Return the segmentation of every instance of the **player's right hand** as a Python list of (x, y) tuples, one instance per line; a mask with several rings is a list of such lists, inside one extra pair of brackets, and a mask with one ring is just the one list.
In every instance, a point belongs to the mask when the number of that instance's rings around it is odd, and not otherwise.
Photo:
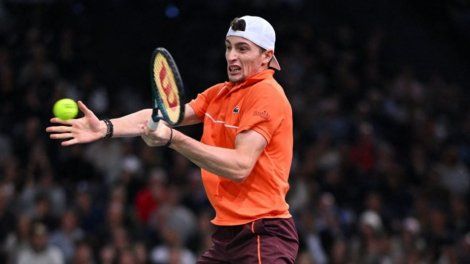
[(80, 118), (67, 120), (62, 120), (58, 118), (53, 118), (49, 121), (55, 125), (46, 128), (46, 132), (50, 133), (50, 138), (53, 139), (63, 140), (61, 143), (62, 146), (68, 146), (76, 144), (92, 142), (104, 137), (106, 133), (106, 125), (96, 117), (96, 115), (89, 109), (86, 106), (82, 101), (78, 101), (78, 105), (81, 112), (83, 112), (84, 116)]
[(141, 137), (148, 146), (155, 147), (162, 146), (168, 143), (171, 139), (172, 133), (171, 129), (172, 129), (168, 124), (168, 123), (163, 120), (159, 120), (159, 122), (155, 125), (155, 129), (154, 129), (148, 125), (147, 126), (143, 124), (140, 126), (141, 132)]

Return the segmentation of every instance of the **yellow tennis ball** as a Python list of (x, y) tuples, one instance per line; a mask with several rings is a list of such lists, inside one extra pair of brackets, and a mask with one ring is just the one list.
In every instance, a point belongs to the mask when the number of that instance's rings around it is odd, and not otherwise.
[(78, 107), (77, 103), (73, 100), (68, 98), (58, 100), (54, 105), (53, 108), (53, 112), (54, 116), (60, 119), (65, 120), (71, 119), (75, 117), (78, 113)]

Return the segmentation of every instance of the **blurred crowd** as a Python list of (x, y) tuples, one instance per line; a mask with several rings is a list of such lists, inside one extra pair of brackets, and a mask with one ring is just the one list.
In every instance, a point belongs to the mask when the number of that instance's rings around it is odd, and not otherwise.
[[(286, 15), (271, 19), (278, 36), (277, 56), (283, 68), (276, 76), (285, 89), (294, 110), (295, 148), (288, 201), (298, 228), (301, 242), (298, 263), (470, 263), (469, 189), (470, 185), (470, 119), (468, 87), (441, 74), (438, 66), (433, 74), (420, 78), (412, 64), (389, 65), (387, 31), (380, 27), (357, 28), (347, 24), (335, 24), (319, 29), (307, 18), (292, 19), (293, 14), (303, 14), (302, 1), (271, 1), (268, 10), (285, 9)], [(126, 114), (149, 105), (147, 80), (118, 83), (113, 74), (124, 80), (126, 75), (148, 77), (147, 73), (125, 72), (110, 73), (95, 65), (108, 66), (101, 61), (98, 37), (91, 28), (97, 28), (106, 35), (91, 1), (0, 1), (0, 263), (194, 263), (200, 253), (210, 245), (212, 210), (205, 195), (198, 168), (176, 152), (161, 148), (149, 148), (138, 138), (104, 140), (90, 144), (63, 148), (44, 133), (51, 117), (51, 107), (56, 100), (65, 97), (82, 100), (101, 118)], [(199, 7), (224, 23), (206, 35), (218, 34), (220, 43), (182, 42), (181, 46), (191, 43), (201, 57), (211, 58), (204, 67), (222, 67), (216, 70), (190, 66), (191, 59), (176, 58), (189, 77), (190, 97), (214, 83), (224, 81), (223, 35), (235, 9), (227, 12), (228, 1)], [(176, 28), (195, 20), (194, 24), (209, 27), (211, 22), (195, 16), (184, 17), (184, 10), (160, 0), (155, 8), (147, 1), (105, 1), (113, 7), (124, 7), (135, 16), (140, 8), (153, 7), (168, 25)], [(114, 52), (115, 59), (137, 57), (145, 70), (150, 53), (136, 50), (133, 55)], [(198, 139), (201, 126), (180, 129)], [(270, 1), (253, 1), (250, 7), (255, 10)], [(134, 60), (122, 61), (131, 70)], [(180, 49), (171, 52), (190, 54), (194, 52)]]

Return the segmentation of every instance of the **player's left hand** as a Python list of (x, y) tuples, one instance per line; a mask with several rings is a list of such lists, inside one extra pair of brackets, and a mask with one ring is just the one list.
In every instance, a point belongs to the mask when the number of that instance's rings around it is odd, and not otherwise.
[(159, 120), (157, 124), (157, 128), (154, 130), (150, 130), (147, 125), (142, 124), (141, 127), (141, 136), (145, 143), (149, 146), (156, 147), (165, 145), (169, 142), (171, 135), (171, 129), (168, 123), (163, 120)]

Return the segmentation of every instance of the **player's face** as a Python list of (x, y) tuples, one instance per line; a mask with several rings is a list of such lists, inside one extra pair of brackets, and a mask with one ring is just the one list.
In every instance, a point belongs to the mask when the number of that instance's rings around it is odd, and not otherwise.
[(234, 83), (243, 82), (247, 78), (263, 70), (268, 68), (269, 62), (273, 55), (273, 51), (262, 51), (261, 48), (252, 42), (244, 38), (235, 36), (228, 36), (225, 41), (226, 49), (225, 55), (227, 63), (227, 72), (229, 81)]

